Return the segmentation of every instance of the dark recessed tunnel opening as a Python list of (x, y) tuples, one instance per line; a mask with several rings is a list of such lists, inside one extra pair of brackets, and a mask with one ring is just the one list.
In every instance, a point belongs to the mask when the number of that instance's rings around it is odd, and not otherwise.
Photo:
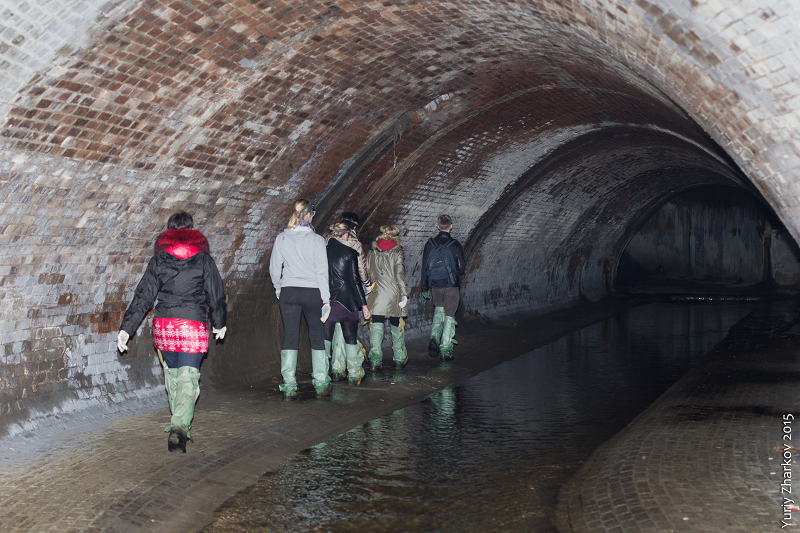
[(746, 189), (726, 186), (703, 186), (682, 192), (668, 199), (637, 227), (620, 256), (616, 274), (615, 289), (622, 294), (686, 293), (691, 294), (743, 294), (762, 296), (796, 293), (800, 280), (800, 250), (780, 220), (761, 198)]

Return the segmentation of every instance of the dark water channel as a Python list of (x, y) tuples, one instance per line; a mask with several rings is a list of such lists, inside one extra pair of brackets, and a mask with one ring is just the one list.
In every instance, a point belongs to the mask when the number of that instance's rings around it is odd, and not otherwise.
[(755, 306), (746, 302), (689, 302), (685, 303), (656, 303), (625, 310), (616, 316), (576, 332), (430, 396), (425, 401), (371, 421), (329, 441), (310, 448), (229, 501), (216, 514), (206, 532), (243, 531), (421, 532), (448, 531), (554, 531), (558, 491), (598, 446), (629, 423), (727, 334), (728, 329)]

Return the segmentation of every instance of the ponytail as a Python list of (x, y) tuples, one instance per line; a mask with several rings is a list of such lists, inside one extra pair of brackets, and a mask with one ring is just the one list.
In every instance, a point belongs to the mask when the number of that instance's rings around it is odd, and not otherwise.
[(315, 206), (306, 199), (298, 199), (293, 203), (292, 214), (286, 228), (295, 229), (298, 225), (303, 216), (310, 212), (315, 212)]

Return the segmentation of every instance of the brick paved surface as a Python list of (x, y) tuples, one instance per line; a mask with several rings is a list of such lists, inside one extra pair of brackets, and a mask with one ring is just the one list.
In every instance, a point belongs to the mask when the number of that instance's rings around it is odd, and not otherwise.
[(409, 344), (410, 365), (401, 372), (385, 372), (378, 376), (369, 376), (359, 389), (338, 385), (330, 400), (315, 400), (309, 379), (302, 381), (299, 401), (290, 404), (282, 402), (277, 381), (245, 390), (202, 390), (192, 431), (197, 442), (188, 444), (188, 454), (168, 454), (163, 428), (169, 420), (166, 408), (119, 419), (100, 427), (101, 416), (95, 412), (80, 433), (48, 431), (46, 435), (30, 434), (0, 442), (0, 531), (116, 531), (190, 531), (200, 529), (223, 501), (307, 447), (330, 438), (364, 422), (420, 400), (448, 384), (468, 378), (496, 364), (558, 338), (565, 333), (605, 318), (615, 312), (615, 306), (589, 306), (582, 311), (556, 314), (499, 331), (464, 323), (457, 331), (459, 342), (454, 363), (442, 363), (428, 357), (425, 343)]
[[(551, 315), (501, 331), (473, 325), (460, 327), (457, 360), (447, 365), (426, 357), (424, 344), (410, 344), (411, 363), (405, 370), (368, 377), (358, 390), (339, 385), (330, 400), (315, 400), (307, 379), (298, 403), (282, 403), (276, 382), (245, 390), (203, 390), (193, 431), (197, 441), (190, 444), (186, 455), (165, 452), (167, 412), (164, 408), (102, 424), (103, 415), (91, 412), (80, 433), (50, 429), (46, 435), (30, 434), (0, 442), (0, 531), (196, 531), (208, 522), (214, 510), (227, 498), (309, 446), (343, 432), (356, 425), (419, 400), (434, 391), (616, 312), (614, 307), (592, 306), (582, 311)], [(796, 350), (800, 309), (777, 303), (740, 323), (710, 355), (627, 428), (599, 449), (562, 491), (558, 518), (561, 531), (779, 531), (785, 510), (780, 506), (785, 443), (796, 446), (800, 431), (792, 433), (793, 441), (784, 440), (784, 414), (800, 414), (800, 358)], [(793, 510), (792, 527), (798, 527), (798, 512)], [(795, 463), (790, 468), (798, 480)]]
[(619, 434), (598, 449), (572, 480), (563, 487), (559, 498), (558, 526), (561, 532), (651, 531), (746, 532), (793, 531), (800, 526), (800, 512), (783, 508), (787, 498), (796, 502), (800, 484), (800, 456), (789, 446), (800, 447), (800, 348), (800, 309), (795, 303), (771, 303), (735, 325), (728, 336), (705, 359)]

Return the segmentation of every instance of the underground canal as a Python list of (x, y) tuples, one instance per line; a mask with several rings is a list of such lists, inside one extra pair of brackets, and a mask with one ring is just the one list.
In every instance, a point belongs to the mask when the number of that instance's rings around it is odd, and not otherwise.
[[(624, 301), (669, 315), (666, 295), (716, 292), (763, 297), (799, 287), (800, 81), (798, 11), (793, 2), (649, 0), (262, 1), (258, 0), (0, 0), (0, 407), (0, 531), (198, 531), (222, 503), (269, 472), (272, 480), (292, 477), (289, 459), (305, 460), (364, 435), (409, 421), (399, 444), (387, 433), (368, 442), (416, 452), (456, 441), (458, 465), (509, 456), (537, 471), (545, 485), (501, 494), (537, 497), (535, 520), (547, 527), (557, 489), (551, 478), (573, 487), (567, 531), (690, 530), (701, 510), (712, 532), (776, 530), (769, 454), (780, 417), (800, 409), (792, 331), (764, 333), (750, 344), (753, 360), (738, 351), (724, 382), (691, 386), (658, 425), (672, 433), (652, 444), (635, 418), (679, 373), (669, 352), (658, 371), (645, 365), (656, 357), (611, 349), (642, 338), (628, 326), (640, 318)], [(409, 284), (407, 327), (411, 363), (404, 376), (385, 373), (354, 391), (337, 385), (332, 400), (315, 401), (308, 380), (293, 405), (280, 400), (282, 320), (268, 270), (273, 244), (286, 225), (290, 200), (302, 197), (317, 205), (316, 231), (322, 234), (348, 210), (360, 214), (365, 247), (388, 224), (401, 228)], [(168, 217), (180, 209), (191, 212), (225, 281), (228, 335), (209, 348), (189, 453), (167, 454), (163, 429), (169, 416), (164, 374), (153, 349), (152, 317), (145, 319), (121, 355), (113, 341)], [(423, 248), (442, 212), (451, 216), (468, 258), (454, 365), (437, 364), (424, 353), (433, 310), (419, 287)], [(381, 467), (353, 480), (354, 502), (336, 500), (305, 523), (343, 527), (391, 497), (364, 497)], [(597, 388), (608, 383), (571, 381), (595, 375), (579, 363), (630, 358), (613, 377), (628, 397), (614, 403)], [(630, 461), (611, 450), (672, 444), (661, 478), (652, 462)], [(553, 374), (530, 376), (531, 386), (490, 386), (524, 354), (533, 372), (544, 366)], [(574, 354), (563, 345), (581, 336), (609, 340), (604, 351)], [(435, 484), (409, 476), (408, 483), (426, 486), (444, 524), (452, 515)], [(559, 400), (574, 401), (571, 418), (541, 396), (561, 382)], [(454, 468), (446, 462), (428, 470), (446, 491)], [(296, 502), (276, 489), (278, 500), (250, 506), (260, 513)], [(536, 439), (567, 428), (579, 432), (552, 445)], [(692, 348), (697, 365), (663, 394), (669, 395), (707, 361)], [(696, 506), (709, 498), (740, 503), (734, 508)], [(500, 435), (485, 450), (473, 439), (477, 434)], [(426, 445), (424, 429), (453, 431)], [(309, 347), (305, 342), (299, 372), (308, 377)], [(518, 434), (505, 425), (512, 413), (524, 421)], [(703, 462), (692, 462), (684, 442), (703, 452)], [(611, 414), (588, 417), (606, 403), (620, 407)], [(502, 482), (470, 469), (490, 489)], [(633, 370), (656, 380), (641, 386)], [(707, 304), (686, 304), (686, 316)]]
[[(708, 354), (736, 324), (774, 297), (790, 296), (798, 273), (797, 248), (774, 217), (756, 198), (740, 190), (723, 187), (699, 187), (671, 197), (632, 234), (620, 260), (616, 285), (619, 297), (594, 305), (602, 308), (594, 322), (573, 328), (573, 313), (552, 314), (549, 322), (526, 321), (529, 330), (571, 331), (509, 361), (490, 345), (480, 358), (501, 364), (458, 380), (421, 401), (372, 420), (302, 452), (223, 504), (204, 532), (251, 531), (555, 531), (559, 492), (598, 447), (616, 435)], [(455, 362), (430, 361), (404, 370), (368, 375), (366, 386), (389, 387), (419, 380), (443, 367), (470, 364), (458, 357)], [(488, 335), (504, 335), (507, 343), (520, 331), (502, 327)], [(338, 391), (332, 401), (352, 401), (351, 391)]]
[[(758, 302), (742, 299), (735, 301), (639, 301), (612, 316), (431, 395), (423, 401), (371, 421), (305, 451), (230, 500), (215, 513), (214, 522), (203, 530), (207, 533), (241, 531), (555, 531), (555, 510), (559, 489), (598, 446), (621, 429), (685, 373), (728, 333), (729, 328), (758, 306)], [(393, 372), (369, 377), (386, 385), (416, 377)]]

